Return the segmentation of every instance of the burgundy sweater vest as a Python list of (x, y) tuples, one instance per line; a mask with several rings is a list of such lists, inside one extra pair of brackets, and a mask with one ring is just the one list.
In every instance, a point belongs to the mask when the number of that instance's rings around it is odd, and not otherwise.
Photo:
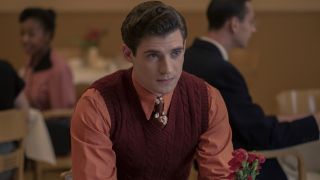
[(192, 75), (183, 72), (176, 88), (175, 88), (168, 113), (168, 123), (162, 130), (156, 122), (147, 120), (144, 113), (137, 94), (132, 82), (131, 75), (132, 69), (119, 71), (109, 76), (104, 77), (93, 84), (92, 87), (98, 90), (104, 98), (111, 118), (111, 138), (116, 155), (117, 177), (121, 180), (127, 179), (160, 180), (183, 180), (188, 178), (192, 161), (198, 144), (200, 135), (207, 129), (208, 123), (208, 95), (207, 88), (204, 82)]

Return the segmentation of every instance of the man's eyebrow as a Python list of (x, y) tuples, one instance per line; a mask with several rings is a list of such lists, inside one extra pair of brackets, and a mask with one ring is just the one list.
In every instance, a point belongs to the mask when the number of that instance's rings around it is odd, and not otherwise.
[(185, 48), (181, 47), (177, 47), (172, 49), (174, 51), (183, 50)]
[[(160, 51), (155, 49), (151, 49), (147, 50), (143, 52), (144, 54), (153, 53), (160, 53)], [(176, 47), (170, 50), (171, 51), (179, 51), (184, 49), (184, 47), (183, 46), (180, 46)]]
[(151, 50), (147, 50), (143, 52), (144, 54), (151, 53), (159, 53), (159, 51), (157, 50), (149, 49)]

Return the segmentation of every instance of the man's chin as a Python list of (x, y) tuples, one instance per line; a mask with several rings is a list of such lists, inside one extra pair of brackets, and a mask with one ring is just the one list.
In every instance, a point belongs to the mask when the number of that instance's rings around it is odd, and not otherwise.
[(157, 91), (156, 95), (161, 95), (159, 96), (164, 95), (170, 93), (175, 89), (171, 87), (167, 87), (169, 88), (162, 88), (157, 90), (156, 93)]

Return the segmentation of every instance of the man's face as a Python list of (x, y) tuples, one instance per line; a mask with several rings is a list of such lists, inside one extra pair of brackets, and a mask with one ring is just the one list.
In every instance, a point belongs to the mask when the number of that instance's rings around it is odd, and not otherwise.
[(165, 36), (148, 36), (142, 39), (139, 44), (137, 48), (136, 54), (134, 57), (131, 51), (128, 47), (124, 46), (125, 57), (130, 60), (133, 64), (133, 74), (137, 81), (146, 89), (152, 93), (158, 96), (168, 93), (174, 90), (180, 77), (182, 71), (182, 67), (184, 59), (185, 41), (182, 36), (180, 30), (175, 31)]
[(249, 40), (252, 34), (252, 33), (256, 31), (255, 22), (255, 16), (252, 5), (250, 2), (246, 2), (246, 6), (247, 12), (243, 20), (239, 20), (239, 25), (237, 30), (234, 35), (234, 40), (236, 48), (237, 47), (242, 48), (246, 47)]

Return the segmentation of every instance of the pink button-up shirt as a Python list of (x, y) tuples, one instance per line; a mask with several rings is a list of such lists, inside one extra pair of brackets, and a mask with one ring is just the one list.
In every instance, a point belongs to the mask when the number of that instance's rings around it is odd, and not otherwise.
[(72, 74), (70, 69), (64, 59), (52, 51), (50, 54), (50, 60), (52, 65), (49, 69), (39, 70), (34, 72), (32, 67), (29, 62), (24, 71), (23, 77), (26, 84), (25, 88), (25, 92), (26, 96), (32, 107), (42, 110), (55, 109), (66, 108), (70, 108), (74, 106), (75, 100), (75, 88), (73, 83)]

